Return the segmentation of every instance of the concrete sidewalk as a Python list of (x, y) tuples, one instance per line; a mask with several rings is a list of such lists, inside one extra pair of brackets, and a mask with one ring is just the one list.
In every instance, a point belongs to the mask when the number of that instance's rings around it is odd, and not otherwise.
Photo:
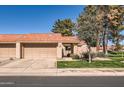
[(124, 76), (124, 68), (80, 68), (78, 69), (74, 68), (58, 69), (27, 69), (25, 70), (21, 68), (10, 68), (12, 69), (8, 68), (4, 68), (3, 70), (2, 68), (2, 72), (0, 69), (0, 76)]

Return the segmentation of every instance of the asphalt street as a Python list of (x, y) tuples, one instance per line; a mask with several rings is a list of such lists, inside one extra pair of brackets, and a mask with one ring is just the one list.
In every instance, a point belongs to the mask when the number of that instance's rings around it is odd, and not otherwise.
[(124, 76), (75, 76), (71, 77), (73, 76), (67, 76), (69, 77), (65, 76), (0, 76), (0, 87), (124, 87)]

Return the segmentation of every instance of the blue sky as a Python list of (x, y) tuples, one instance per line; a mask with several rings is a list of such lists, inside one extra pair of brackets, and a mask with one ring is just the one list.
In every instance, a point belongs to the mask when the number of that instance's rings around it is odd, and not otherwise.
[(46, 6), (40, 5), (42, 6), (0, 6), (0, 34), (11, 34), (16, 33), (14, 34), (25, 33), (46, 33), (50, 32), (54, 23), (57, 19), (62, 19), (69, 18), (73, 20), (74, 21), (76, 21), (76, 19), (83, 10), (84, 8), (84, 6), (78, 6), (80, 5), (74, 6), (75, 5), (61, 6), (49, 6), (51, 5)]

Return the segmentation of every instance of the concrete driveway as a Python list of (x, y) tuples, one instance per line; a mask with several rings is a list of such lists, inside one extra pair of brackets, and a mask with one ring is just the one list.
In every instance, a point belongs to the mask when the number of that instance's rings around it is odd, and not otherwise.
[(6, 73), (13, 72), (36, 72), (34, 73), (39, 72), (41, 72), (41, 70), (46, 69), (55, 69), (56, 67), (56, 59), (51, 59), (53, 58), (49, 59), (19, 59), (9, 60), (9, 59), (4, 62), (3, 60), (0, 60), (1, 61), (0, 66), (0, 72), (3, 73), (1, 72), (5, 73), (6, 71)]

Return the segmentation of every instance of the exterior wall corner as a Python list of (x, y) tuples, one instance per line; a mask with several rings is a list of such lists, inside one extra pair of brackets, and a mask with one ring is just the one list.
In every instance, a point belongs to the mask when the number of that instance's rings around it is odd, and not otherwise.
[(74, 43), (73, 52), (74, 54), (78, 54), (78, 46), (75, 44)]
[(21, 46), (20, 42), (16, 42), (16, 58), (21, 58)]
[(57, 50), (57, 58), (60, 59), (62, 58), (62, 47), (63, 47), (62, 43), (58, 43)]

